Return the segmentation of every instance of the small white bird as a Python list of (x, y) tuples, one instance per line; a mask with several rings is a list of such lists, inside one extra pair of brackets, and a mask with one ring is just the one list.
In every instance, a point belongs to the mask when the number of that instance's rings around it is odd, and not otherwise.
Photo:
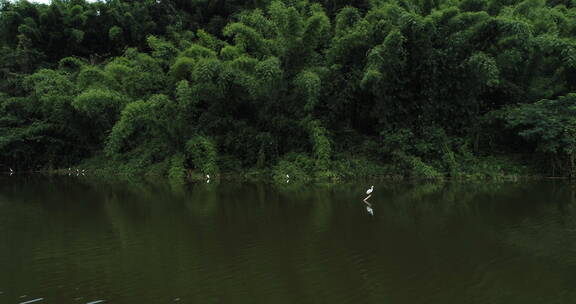
[(209, 179), (210, 179), (210, 177), (207, 173), (206, 178)]
[(366, 192), (367, 195), (369, 195), (373, 192), (374, 188), (373, 184), (371, 187), (372, 188), (369, 188)]
[(13, 173), (14, 172), (12, 168), (9, 168), (11, 173)]
[(290, 178), (288, 174), (286, 174), (286, 178), (289, 179)]

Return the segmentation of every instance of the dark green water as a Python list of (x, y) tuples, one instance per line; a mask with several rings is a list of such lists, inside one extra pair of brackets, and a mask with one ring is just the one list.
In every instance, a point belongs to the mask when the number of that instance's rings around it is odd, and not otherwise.
[(39, 303), (86, 303), (103, 299), (108, 303), (506, 303), (576, 303), (576, 202), (573, 186), (558, 182), (486, 184), (422, 184), (376, 183), (372, 199), (374, 216), (369, 215), (361, 200), (369, 182), (328, 186), (221, 183), (193, 185), (185, 189), (171, 189), (168, 185), (93, 183), (81, 178), (52, 178), (36, 176), (1, 176), (0, 181), (0, 303), (18, 303), (43, 298)]

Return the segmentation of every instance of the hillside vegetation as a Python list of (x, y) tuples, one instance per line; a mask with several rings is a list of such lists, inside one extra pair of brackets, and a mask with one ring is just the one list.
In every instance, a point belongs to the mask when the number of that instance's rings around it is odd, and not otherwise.
[(196, 0), (117, 0), (90, 3), (80, 0), (54, 1), (49, 5), (4, 1), (0, 2), (0, 164), (22, 170), (53, 169), (80, 166), (111, 172), (150, 175), (162, 174), (177, 179), (237, 173), (281, 179), (287, 174), (299, 180), (378, 176), (433, 178), (499, 177), (530, 174), (573, 176), (576, 147), (576, 2), (572, 0), (372, 0), (343, 1), (335, 0), (214, 1)]

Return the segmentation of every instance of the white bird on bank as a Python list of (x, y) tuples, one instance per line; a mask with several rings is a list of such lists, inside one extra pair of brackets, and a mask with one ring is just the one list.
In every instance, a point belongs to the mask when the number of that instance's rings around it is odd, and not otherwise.
[(369, 188), (366, 192), (367, 195), (369, 195), (373, 192), (374, 188), (373, 184), (371, 187), (372, 188)]
[(9, 168), (11, 174), (12, 173), (14, 172), (12, 168)]

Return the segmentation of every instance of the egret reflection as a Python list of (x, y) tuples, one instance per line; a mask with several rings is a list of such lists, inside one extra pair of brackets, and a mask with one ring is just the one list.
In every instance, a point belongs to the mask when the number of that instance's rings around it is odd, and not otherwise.
[(366, 209), (369, 214), (373, 216), (374, 214), (373, 210), (370, 206), (366, 206)]
[(366, 205), (366, 209), (369, 214), (373, 216), (374, 215), (374, 211), (371, 204), (369, 202), (365, 201), (364, 202)]

